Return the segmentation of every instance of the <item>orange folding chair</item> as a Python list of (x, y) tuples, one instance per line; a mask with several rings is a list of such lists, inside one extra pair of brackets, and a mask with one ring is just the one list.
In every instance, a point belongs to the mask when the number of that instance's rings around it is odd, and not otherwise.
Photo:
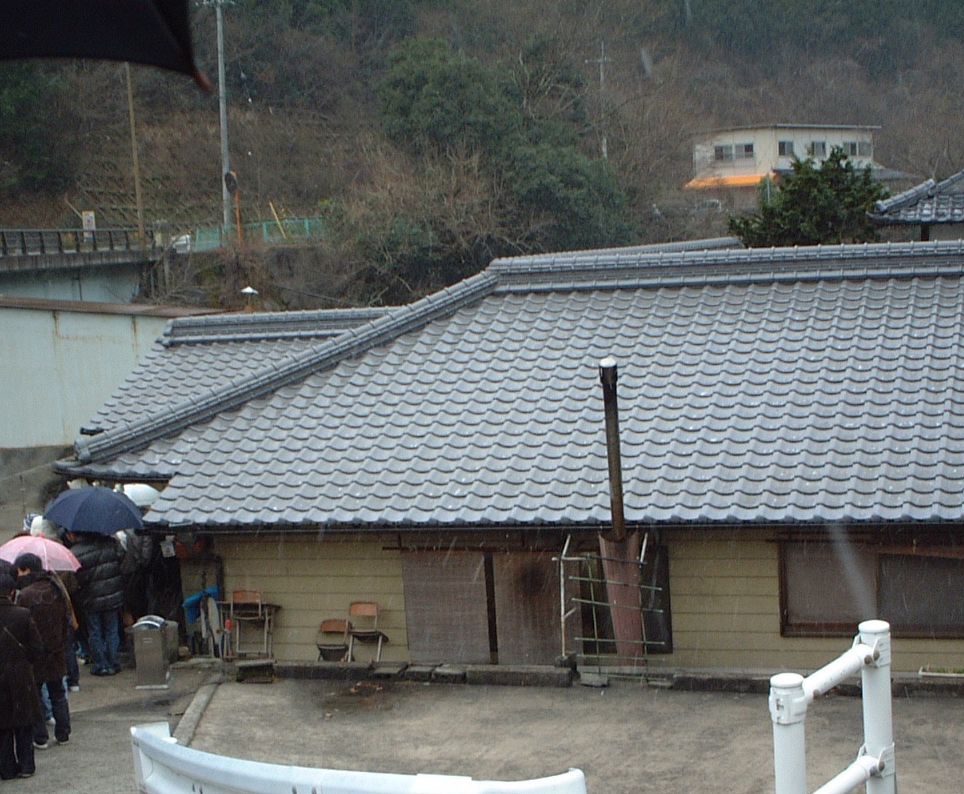
[(355, 641), (368, 644), (377, 643), (375, 662), (380, 661), (383, 644), (388, 642), (388, 636), (378, 628), (379, 610), (378, 604), (374, 602), (352, 602), (349, 609), (349, 615), (352, 625), (348, 632), (349, 638), (348, 659), (354, 659), (353, 650)]
[(332, 618), (323, 620), (320, 625), (316, 641), (316, 645), (319, 652), (318, 661), (351, 661), (349, 636), (352, 626), (351, 622), (344, 619)]

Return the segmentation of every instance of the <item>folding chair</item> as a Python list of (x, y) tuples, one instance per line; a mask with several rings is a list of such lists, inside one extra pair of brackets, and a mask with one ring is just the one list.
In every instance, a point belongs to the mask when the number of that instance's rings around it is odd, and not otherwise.
[(351, 661), (349, 650), (350, 641), (349, 636), (352, 626), (349, 620), (333, 618), (323, 620), (320, 625), (316, 641), (316, 645), (319, 652), (318, 661)]
[(260, 624), (262, 628), (262, 638), (260, 655), (269, 657), (271, 652), (272, 616), (272, 609), (264, 603), (261, 591), (245, 590), (236, 590), (232, 592), (229, 608), (229, 615), (235, 630), (234, 655), (239, 656), (249, 653), (242, 649), (242, 637), (241, 627), (243, 623), (254, 625)]
[(353, 602), (349, 609), (349, 618), (353, 621), (348, 633), (349, 639), (348, 658), (353, 659), (353, 647), (355, 641), (367, 644), (377, 643), (376, 662), (380, 661), (383, 643), (388, 642), (388, 636), (378, 629), (379, 608), (376, 602)]

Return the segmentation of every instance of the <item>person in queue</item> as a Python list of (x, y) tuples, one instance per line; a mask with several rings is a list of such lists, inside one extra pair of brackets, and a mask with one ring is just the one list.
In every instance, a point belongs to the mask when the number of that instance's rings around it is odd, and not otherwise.
[(29, 609), (15, 604), (16, 583), (14, 577), (8, 573), (0, 573), (0, 779), (9, 780), (18, 777), (31, 777), (35, 772), (33, 737), (35, 724), (43, 718), (33, 666), (42, 656), (42, 641)]
[[(68, 625), (71, 615), (69, 600), (66, 590), (55, 575), (44, 570), (40, 557), (34, 554), (27, 553), (19, 555), (14, 563), (18, 577), (17, 583), (19, 588), (18, 605), (28, 608), (39, 631), (44, 651), (35, 666), (38, 688), (45, 686), (50, 701), (54, 722), (54, 736), (58, 744), (67, 744), (70, 734), (70, 717), (65, 686)], [(35, 724), (33, 740), (35, 749), (45, 749), (50, 745), (47, 724), (43, 718)]]

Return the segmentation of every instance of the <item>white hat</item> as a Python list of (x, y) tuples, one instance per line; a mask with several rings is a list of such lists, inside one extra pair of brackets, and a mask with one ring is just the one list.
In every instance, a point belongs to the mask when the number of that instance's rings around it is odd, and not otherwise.
[(41, 536), (48, 539), (54, 540), (58, 540), (58, 531), (54, 524), (44, 518), (39, 514), (32, 519), (29, 530), (31, 536)]

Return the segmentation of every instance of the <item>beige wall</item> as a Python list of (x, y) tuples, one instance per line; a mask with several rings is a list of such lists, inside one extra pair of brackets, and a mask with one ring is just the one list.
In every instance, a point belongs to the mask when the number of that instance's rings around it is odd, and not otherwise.
[[(745, 534), (741, 537), (730, 534), (704, 532), (675, 535), (669, 539), (671, 596), (674, 646), (674, 654), (651, 657), (651, 665), (686, 668), (721, 668), (774, 671), (791, 670), (806, 673), (822, 666), (844, 651), (850, 643), (846, 638), (787, 638), (780, 635), (778, 545), (755, 535)], [(893, 643), (894, 671), (913, 672), (927, 664), (945, 667), (964, 667), (964, 640), (914, 640), (897, 638)]]
[[(790, 638), (780, 637), (778, 547), (759, 533), (734, 533), (692, 532), (668, 536), (674, 654), (650, 656), (652, 667), (770, 671), (793, 670), (806, 673), (825, 664), (849, 647), (847, 638)], [(396, 550), (385, 550), (380, 540), (328, 537), (321, 542), (301, 536), (262, 538), (216, 538), (216, 552), (224, 557), (226, 589), (261, 589), (268, 601), (281, 605), (275, 632), (275, 657), (284, 661), (310, 661), (316, 659), (315, 636), (322, 618), (345, 616), (351, 600), (376, 600), (383, 609), (380, 625), (391, 639), (383, 652), (384, 660), (408, 660), (401, 555)], [(894, 640), (894, 670), (914, 673), (923, 665), (964, 667), (964, 641)], [(361, 647), (355, 657), (362, 660), (371, 659), (371, 648)]]
[[(379, 624), (391, 641), (383, 648), (382, 660), (407, 660), (408, 654), (400, 554), (396, 551), (384, 551), (379, 541), (329, 537), (320, 542), (311, 537), (289, 535), (266, 538), (215, 538), (215, 551), (223, 557), (226, 594), (236, 589), (261, 589), (266, 601), (280, 605), (274, 632), (274, 652), (277, 659), (283, 661), (312, 661), (317, 658), (316, 635), (321, 620), (332, 617), (347, 617), (349, 602), (357, 600), (376, 600), (381, 608)], [(355, 659), (364, 660), (374, 657), (374, 646), (356, 646)]]

